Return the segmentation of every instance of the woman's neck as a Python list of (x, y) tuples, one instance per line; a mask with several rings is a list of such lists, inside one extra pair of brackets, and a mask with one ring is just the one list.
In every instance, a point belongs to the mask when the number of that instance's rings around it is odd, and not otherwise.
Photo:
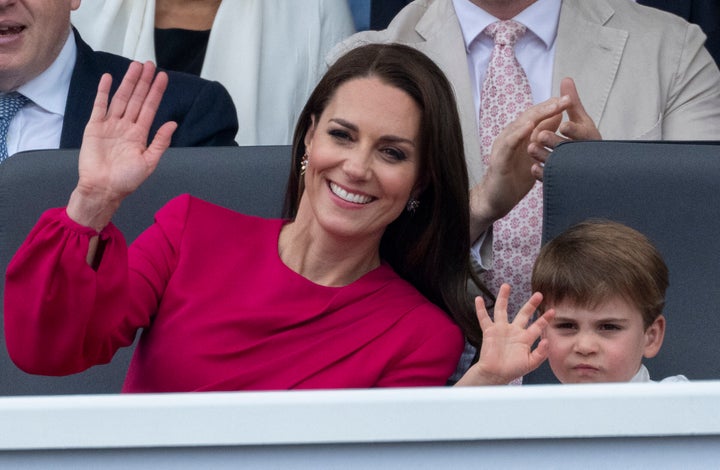
[(285, 265), (292, 270), (313, 282), (320, 285), (335, 287), (346, 286), (357, 280), (380, 265), (379, 246), (379, 241), (364, 240), (358, 244), (357, 240), (337, 239), (311, 223), (307, 224), (297, 220), (287, 224), (281, 230), (278, 246), (279, 255)]
[(211, 29), (218, 9), (222, 0), (156, 0), (155, 13), (155, 27), (162, 29), (173, 29), (173, 28), (190, 30), (203, 31)]

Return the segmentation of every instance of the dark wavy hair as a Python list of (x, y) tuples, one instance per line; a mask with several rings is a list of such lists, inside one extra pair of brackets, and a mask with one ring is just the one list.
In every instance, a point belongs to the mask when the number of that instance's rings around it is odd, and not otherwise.
[(474, 275), (470, 266), (469, 203), (469, 185), (460, 122), (451, 85), (435, 63), (419, 51), (400, 44), (369, 44), (349, 51), (332, 65), (317, 85), (301, 113), (294, 133), (292, 170), (289, 179), (285, 202), (284, 217), (294, 219), (305, 185), (300, 175), (300, 166), (305, 150), (304, 138), (314, 118), (319, 118), (339, 87), (352, 79), (374, 77), (409, 94), (421, 109), (419, 151), (420, 159), (418, 188), (422, 188), (419, 207), (412, 213), (405, 211), (387, 227), (381, 239), (380, 256), (403, 278), (415, 286), (424, 296), (450, 314), (473, 345), (480, 346), (481, 334), (474, 308), (467, 292), (468, 279), (475, 281), (485, 294), (489, 294)]

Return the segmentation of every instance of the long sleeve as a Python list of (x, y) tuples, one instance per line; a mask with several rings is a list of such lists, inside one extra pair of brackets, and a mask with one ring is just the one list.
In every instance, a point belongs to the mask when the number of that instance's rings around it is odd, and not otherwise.
[(6, 276), (4, 307), (6, 342), (11, 358), (25, 372), (49, 375), (63, 375), (81, 371), (95, 364), (108, 362), (117, 348), (132, 343), (134, 332), (129, 328), (116, 330), (107, 341), (88, 341), (89, 336), (105, 336), (110, 325), (98, 318), (97, 312), (107, 313), (114, 295), (123, 298), (126, 289), (127, 267), (127, 253), (123, 237), (111, 224), (100, 235), (105, 250), (103, 262), (96, 273), (85, 261), (89, 242), (96, 232), (92, 229), (74, 224), (62, 208), (46, 211), (9, 264)]
[[(4, 307), (6, 342), (11, 358), (25, 372), (47, 375), (66, 375), (82, 371), (94, 365), (109, 362), (118, 348), (132, 344), (138, 330), (148, 325), (173, 269), (175, 248), (167, 237), (173, 224), (175, 212), (165, 215), (166, 225), (156, 223), (140, 237), (144, 240), (130, 257), (123, 235), (111, 224), (101, 232), (102, 258), (96, 271), (86, 263), (89, 240), (97, 233), (92, 229), (78, 225), (67, 216), (64, 208), (46, 210), (9, 265), (6, 275)], [(183, 209), (176, 213), (182, 218)]]

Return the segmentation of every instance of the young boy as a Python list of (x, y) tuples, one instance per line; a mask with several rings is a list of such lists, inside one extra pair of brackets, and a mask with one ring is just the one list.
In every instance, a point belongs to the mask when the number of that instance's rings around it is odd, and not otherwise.
[[(646, 382), (651, 380), (641, 359), (654, 357), (662, 345), (665, 329), (665, 319), (662, 314), (668, 282), (668, 269), (658, 251), (644, 235), (624, 225), (608, 221), (589, 221), (575, 225), (545, 245), (536, 260), (532, 276), (532, 290), (543, 294), (542, 310), (555, 309), (555, 315), (542, 336), (548, 340), (548, 358), (551, 369), (561, 383), (621, 382)], [(663, 381), (686, 381), (685, 377), (681, 375), (668, 378)]]

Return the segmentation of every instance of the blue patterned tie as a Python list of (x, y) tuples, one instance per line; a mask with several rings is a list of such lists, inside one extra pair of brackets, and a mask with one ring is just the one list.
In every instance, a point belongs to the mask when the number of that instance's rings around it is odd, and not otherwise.
[(0, 95), (0, 164), (8, 157), (7, 144), (7, 135), (10, 123), (15, 115), (27, 102), (28, 98), (16, 92)]

